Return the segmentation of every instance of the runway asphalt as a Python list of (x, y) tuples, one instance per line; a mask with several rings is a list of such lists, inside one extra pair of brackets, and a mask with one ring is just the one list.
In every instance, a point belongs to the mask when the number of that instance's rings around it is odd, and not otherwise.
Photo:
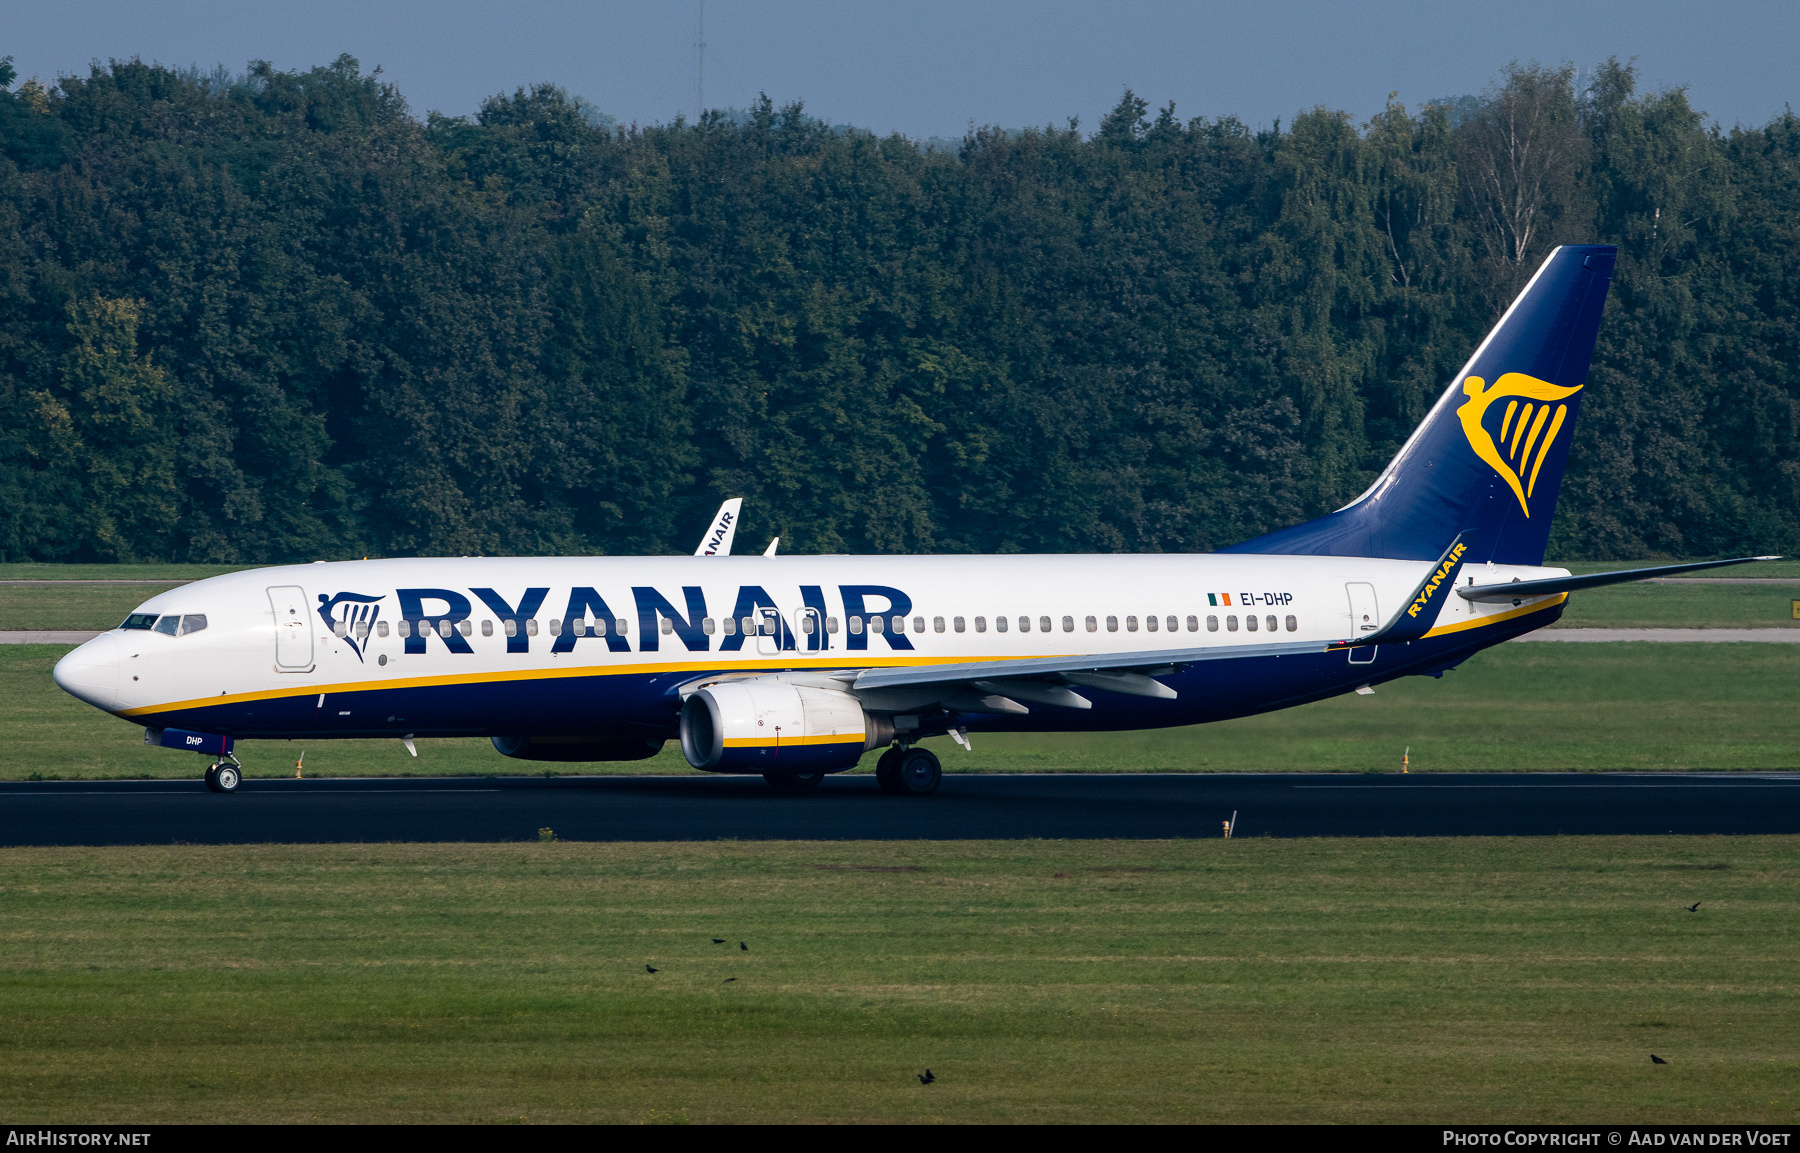
[(251, 780), (229, 797), (211, 794), (197, 781), (0, 783), (0, 845), (529, 841), (545, 826), (563, 840), (1172, 838), (1221, 836), (1221, 822), (1238, 812), (1238, 837), (1800, 833), (1800, 773), (1733, 774), (1354, 775), (1344, 774), (960, 774), (946, 777), (939, 793), (927, 798), (889, 798), (869, 776), (834, 777), (809, 794), (779, 794), (754, 777), (663, 777)]

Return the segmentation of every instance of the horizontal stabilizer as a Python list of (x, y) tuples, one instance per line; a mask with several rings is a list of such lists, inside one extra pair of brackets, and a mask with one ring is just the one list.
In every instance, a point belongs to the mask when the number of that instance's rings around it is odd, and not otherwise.
[(1464, 586), (1456, 589), (1457, 595), (1467, 600), (1485, 603), (1502, 603), (1524, 598), (1571, 592), (1584, 589), (1759, 561), (1782, 560), (1780, 556), (1759, 556), (1718, 561), (1690, 563), (1504, 583)]

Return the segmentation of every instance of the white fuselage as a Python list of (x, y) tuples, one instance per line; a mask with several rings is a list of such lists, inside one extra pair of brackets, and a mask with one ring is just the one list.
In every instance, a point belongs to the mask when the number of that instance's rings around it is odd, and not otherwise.
[[(270, 567), (203, 580), (160, 594), (137, 610), (144, 618), (205, 615), (206, 627), (177, 636), (150, 628), (114, 629), (76, 650), (57, 667), (59, 685), (99, 708), (148, 726), (198, 727), (242, 736), (575, 733), (627, 724), (671, 725), (681, 684), (704, 676), (1004, 661), (1013, 659), (1344, 640), (1373, 630), (1392, 616), (1432, 567), (1431, 562), (1309, 556), (1208, 554), (1135, 555), (656, 557), (398, 559)], [(1129, 701), (1084, 712), (1049, 707), (993, 722), (1006, 728), (1084, 729), (1191, 723), (1318, 698), (1422, 668), (1440, 654), (1466, 653), (1555, 619), (1562, 595), (1509, 606), (1446, 599), (1435, 628), (1407, 654), (1341, 651), (1250, 671), (1229, 660), (1181, 683), (1182, 703)], [(1562, 569), (1472, 565), (1460, 579), (1489, 583), (1564, 574)]]

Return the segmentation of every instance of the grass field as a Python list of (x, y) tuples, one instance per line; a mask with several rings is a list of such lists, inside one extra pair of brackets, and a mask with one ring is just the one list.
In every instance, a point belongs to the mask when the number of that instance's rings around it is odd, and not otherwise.
[[(1756, 644), (1620, 644), (1508, 644), (1486, 651), (1440, 679), (1408, 678), (1379, 687), (1373, 697), (1353, 695), (1252, 718), (1190, 728), (1111, 734), (974, 734), (971, 754), (944, 740), (929, 741), (949, 771), (1398, 771), (1403, 749), (1410, 747), (1414, 772), (1793, 769), (1800, 765), (1800, 646)], [(55, 687), (49, 673), (65, 646), (0, 644), (0, 779), (198, 776), (203, 758), (142, 746), (140, 729), (84, 705)], [(417, 760), (392, 741), (241, 742), (238, 751), (251, 776), (291, 776), (302, 752), (309, 776), (513, 774), (545, 771), (690, 772), (672, 741), (657, 758), (617, 765), (557, 766), (501, 758), (486, 740), (420, 740)]]
[[(1632, 584), (1576, 593), (1558, 627), (1800, 627), (1791, 606), (1800, 596), (1800, 583), (1791, 586), (1751, 585), (1680, 586)], [(114, 627), (134, 608), (170, 586), (0, 586), (0, 630), (103, 629)], [(230, 566), (110, 566), (0, 565), (0, 580), (49, 579), (194, 579), (232, 570)], [(1751, 564), (1721, 571), (1727, 577), (1788, 577), (1800, 581), (1800, 563)], [(1578, 571), (1637, 566), (1617, 563), (1571, 562), (1566, 566)]]
[(653, 1122), (810, 1121), (1791, 1122), (1800, 1099), (1800, 1009), (1794, 971), (1800, 866), (1795, 838), (1318, 839), (1313, 841), (419, 845), (0, 849), (0, 1092), (10, 1122)]

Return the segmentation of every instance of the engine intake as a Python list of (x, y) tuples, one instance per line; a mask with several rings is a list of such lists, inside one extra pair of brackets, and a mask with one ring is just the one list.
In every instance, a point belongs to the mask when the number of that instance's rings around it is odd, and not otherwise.
[(697, 769), (734, 773), (831, 772), (854, 767), (864, 752), (890, 743), (894, 736), (892, 721), (865, 713), (858, 698), (847, 692), (773, 682), (737, 682), (714, 685), (695, 691), (683, 705), (680, 718), (680, 741), (688, 763)]

